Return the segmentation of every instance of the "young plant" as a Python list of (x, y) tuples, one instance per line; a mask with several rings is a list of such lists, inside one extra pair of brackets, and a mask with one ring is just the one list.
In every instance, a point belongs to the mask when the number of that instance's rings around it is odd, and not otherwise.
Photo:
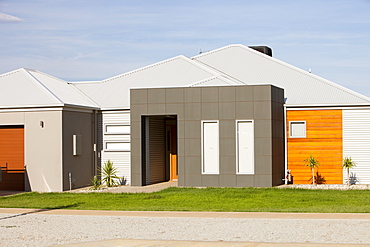
[(304, 160), (306, 166), (310, 167), (312, 172), (312, 184), (315, 184), (315, 167), (318, 167), (320, 165), (319, 161), (312, 156), (312, 154), (310, 154), (310, 157)]
[(109, 159), (107, 162), (106, 161), (103, 168), (101, 171), (102, 179), (101, 181), (106, 184), (107, 187), (110, 187), (115, 186), (119, 184), (116, 180), (117, 179), (121, 179), (121, 178), (117, 176), (117, 168), (113, 166), (113, 161), (112, 163)]
[(93, 185), (94, 186), (90, 187), (90, 190), (97, 190), (101, 188), (101, 180), (97, 177), (99, 176), (94, 176), (93, 180), (91, 180), (91, 181)]
[(347, 185), (350, 185), (350, 169), (356, 166), (356, 164), (352, 159), (351, 157), (345, 157), (343, 160), (343, 162), (342, 167), (347, 170)]

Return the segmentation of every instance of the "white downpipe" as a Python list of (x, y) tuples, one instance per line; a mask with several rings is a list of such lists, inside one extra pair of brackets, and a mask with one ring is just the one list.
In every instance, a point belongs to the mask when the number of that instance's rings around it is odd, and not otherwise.
[(285, 105), (284, 106), (284, 154), (285, 170), (285, 174), (284, 181), (285, 179), (285, 184), (288, 184), (288, 179), (287, 181), (288, 172), (287, 174), (288, 169), (287, 164), (288, 159), (287, 154), (288, 153), (287, 150), (287, 109)]

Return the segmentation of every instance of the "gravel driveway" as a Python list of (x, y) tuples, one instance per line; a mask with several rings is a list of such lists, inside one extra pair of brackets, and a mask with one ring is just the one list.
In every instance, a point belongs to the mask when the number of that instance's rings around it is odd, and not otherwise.
[(140, 213), (136, 216), (132, 216), (133, 214), (121, 212), (116, 215), (112, 212), (105, 216), (99, 215), (73, 215), (67, 212), (77, 212), (72, 214), (85, 214), (75, 211), (68, 211), (54, 214), (54, 212), (4, 213), (4, 208), (0, 213), (0, 246), (46, 246), (62, 244), (87, 242), (108, 239), (141, 239), (174, 240), (223, 241), (241, 241), (287, 243), (333, 243), (356, 244), (370, 244), (370, 217), (366, 216), (363, 220), (359, 215), (355, 217), (329, 217), (323, 214), (323, 219), (314, 219), (305, 217), (304, 214), (295, 214), (297, 217), (289, 217), (285, 214), (267, 214), (255, 213), (260, 217), (247, 216), (241, 213), (230, 213), (226, 214), (220, 213), (183, 213), (169, 212), (166, 218), (166, 213), (152, 213), (154, 217), (149, 217), (150, 212)]

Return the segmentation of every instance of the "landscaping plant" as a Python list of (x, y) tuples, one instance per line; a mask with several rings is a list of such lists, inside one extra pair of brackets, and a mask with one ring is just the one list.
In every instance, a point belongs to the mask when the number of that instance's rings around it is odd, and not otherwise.
[(119, 184), (117, 181), (118, 180), (122, 179), (121, 178), (117, 176), (117, 168), (113, 166), (113, 161), (112, 163), (109, 159), (107, 162), (105, 162), (104, 166), (101, 171), (102, 181), (103, 184), (104, 182), (106, 186), (109, 187), (115, 186)]
[(347, 184), (350, 185), (350, 169), (356, 166), (356, 164), (352, 159), (351, 157), (345, 157), (343, 160), (343, 162), (342, 167), (347, 170)]
[(91, 190), (97, 190), (101, 188), (101, 180), (97, 177), (99, 176), (94, 176), (93, 180), (91, 181), (93, 185), (90, 189)]
[(315, 167), (318, 167), (320, 165), (319, 161), (312, 156), (312, 154), (310, 154), (310, 157), (304, 160), (306, 166), (310, 167), (312, 172), (312, 184), (315, 184)]

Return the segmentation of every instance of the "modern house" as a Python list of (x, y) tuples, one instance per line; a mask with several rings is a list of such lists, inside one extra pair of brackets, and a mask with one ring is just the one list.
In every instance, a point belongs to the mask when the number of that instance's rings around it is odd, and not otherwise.
[(273, 58), (269, 47), (248, 47), (241, 45), (230, 45), (191, 58), (179, 56), (136, 70), (101, 81), (69, 83), (37, 71), (21, 69), (0, 75), (0, 84), (4, 90), (0, 91), (0, 164), (2, 168), (2, 179), (0, 189), (22, 189), (36, 191), (61, 191), (88, 185), (100, 166), (108, 160), (113, 161), (123, 179), (122, 183), (140, 186), (170, 180), (178, 180), (179, 186), (244, 187), (248, 186), (267, 187), (282, 184), (288, 169), (294, 177), (294, 183), (311, 183), (310, 169), (304, 166), (303, 160), (312, 155), (320, 161), (318, 176), (324, 183), (343, 183), (343, 170), (341, 166), (343, 157), (351, 156), (357, 165), (352, 171), (353, 183), (370, 184), (370, 99), (332, 82)]

